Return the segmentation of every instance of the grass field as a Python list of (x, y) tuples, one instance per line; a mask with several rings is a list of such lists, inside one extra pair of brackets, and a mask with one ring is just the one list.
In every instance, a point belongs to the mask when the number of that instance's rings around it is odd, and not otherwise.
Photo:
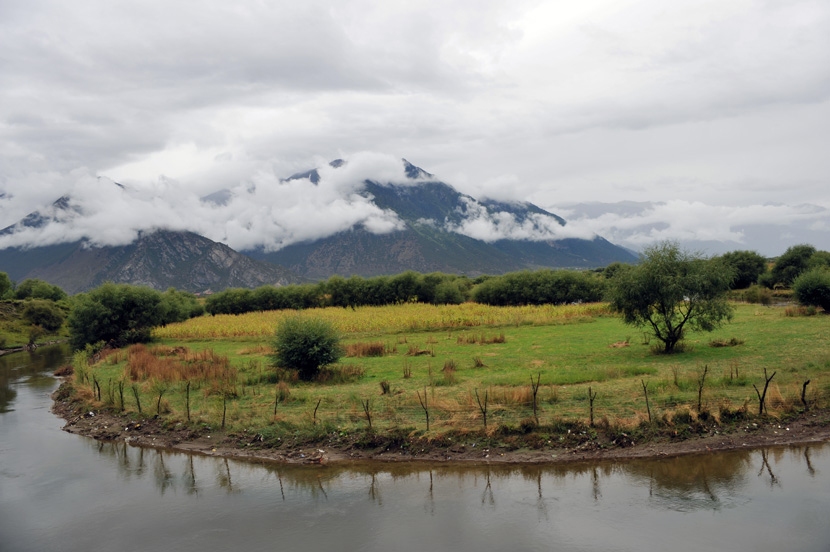
[[(320, 382), (308, 383), (278, 377), (270, 362), (270, 339), (279, 320), (296, 312), (253, 313), (237, 316), (202, 317), (156, 330), (156, 344), (111, 354), (90, 368), (75, 365), (81, 393), (90, 400), (136, 412), (140, 400), (144, 414), (160, 412), (169, 421), (189, 424), (216, 428), (224, 422), (228, 431), (244, 432), (272, 440), (305, 432), (356, 432), (371, 427), (377, 431), (394, 429), (425, 436), (484, 429), (484, 410), (489, 432), (510, 427), (515, 431), (535, 425), (552, 426), (562, 422), (588, 422), (590, 413), (589, 388), (595, 393), (594, 417), (597, 424), (629, 428), (649, 419), (643, 384), (646, 388), (653, 422), (696, 419), (699, 394), (702, 410), (715, 419), (743, 411), (758, 413), (758, 398), (753, 384), (764, 390), (764, 370), (774, 375), (767, 396), (768, 413), (774, 415), (801, 408), (802, 385), (810, 380), (805, 393), (809, 404), (826, 407), (830, 396), (830, 315), (791, 316), (793, 309), (737, 304), (734, 320), (715, 333), (689, 334), (686, 353), (659, 356), (650, 351), (655, 341), (608, 312), (605, 304), (590, 305), (499, 308), (471, 304), (441, 307), (409, 303), (400, 306), (309, 310), (300, 315), (332, 320), (352, 354), (383, 354), (379, 356), (346, 356)], [(532, 380), (538, 379), (535, 418)], [(425, 429), (428, 409), (431, 430)]]

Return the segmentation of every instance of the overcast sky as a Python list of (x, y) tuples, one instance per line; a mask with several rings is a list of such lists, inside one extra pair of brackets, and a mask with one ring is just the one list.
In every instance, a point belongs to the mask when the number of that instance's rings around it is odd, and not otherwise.
[[(724, 0), (439, 1), (140, 1), (0, 0), (0, 228), (68, 193), (89, 200), (90, 233), (128, 219), (124, 240), (141, 224), (177, 225), (209, 234), (211, 223), (224, 225), (210, 237), (224, 237), (233, 247), (256, 240), (249, 231), (258, 215), (240, 205), (223, 213), (237, 218), (236, 236), (230, 220), (198, 220), (183, 212), (197, 197), (222, 189), (248, 190), (271, 181), (282, 194), (247, 194), (249, 199), (282, 203), (258, 228), (279, 245), (329, 232), (356, 221), (386, 232), (397, 224), (353, 195), (354, 186), (338, 181), (310, 202), (301, 191), (279, 188), (279, 179), (337, 158), (362, 159), (362, 169), (388, 170), (389, 160), (404, 157), (471, 196), (530, 201), (570, 220), (571, 225), (634, 246), (669, 237), (691, 242), (722, 241), (773, 254), (782, 252), (750, 239), (751, 229), (763, 227), (770, 236), (830, 249), (830, 8), (828, 0)], [(95, 187), (112, 187), (109, 179), (125, 184), (142, 206), (128, 217), (129, 206)], [(632, 211), (613, 207), (594, 212), (576, 203), (650, 202)]]

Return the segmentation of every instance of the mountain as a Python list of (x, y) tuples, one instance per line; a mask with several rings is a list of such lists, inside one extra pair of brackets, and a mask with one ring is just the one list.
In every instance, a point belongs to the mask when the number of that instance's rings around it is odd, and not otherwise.
[[(332, 161), (324, 170), (311, 169), (278, 181), (283, 188), (256, 188), (273, 185), (269, 180), (213, 193), (185, 205), (167, 205), (158, 197), (102, 178), (78, 197), (65, 196), (0, 232), (7, 249), (0, 249), (0, 271), (8, 272), (12, 279), (39, 278), (58, 285), (71, 293), (86, 290), (107, 281), (141, 284), (160, 289), (171, 287), (196, 292), (324, 279), (336, 274), (369, 276), (399, 273), (408, 270), (478, 275), (541, 268), (588, 268), (605, 266), (615, 261), (634, 262), (636, 255), (599, 237), (579, 239), (563, 218), (529, 203), (480, 200), (462, 193), (410, 162), (390, 158), (381, 172), (341, 160)], [(123, 229), (113, 227), (112, 205), (129, 210), (130, 232), (144, 220), (135, 214), (146, 213), (146, 227), (132, 244), (99, 247), (90, 245), (101, 233)], [(300, 242), (282, 241), (308, 223), (296, 214), (321, 208), (346, 224), (317, 225), (304, 234), (318, 237)], [(230, 227), (242, 243), (260, 243), (264, 245), (239, 253), (224, 244), (190, 232), (157, 228), (203, 226), (207, 216), (213, 223), (211, 237), (225, 241)], [(289, 243), (276, 251), (265, 249), (269, 245)], [(365, 178), (367, 174), (388, 174), (384, 179)]]
[(245, 287), (252, 288), (267, 284), (284, 285), (306, 281), (285, 269), (249, 258), (224, 245), (190, 232), (177, 232), (160, 230), (140, 235), (138, 240), (126, 246), (88, 247), (81, 241), (28, 249), (10, 248), (0, 251), (0, 270), (7, 272), (12, 279), (19, 281), (26, 278), (38, 278), (59, 286), (71, 294), (88, 290), (107, 281), (148, 286), (162, 291), (170, 287), (193, 292), (216, 291), (231, 287)]
[[(404, 160), (405, 175), (411, 182), (395, 184), (366, 180), (359, 192), (380, 208), (394, 213), (403, 228), (386, 234), (376, 234), (358, 226), (321, 239), (293, 244), (271, 253), (260, 249), (242, 251), (251, 257), (280, 265), (309, 278), (326, 278), (332, 274), (369, 276), (398, 273), (404, 271), (461, 273), (470, 275), (495, 274), (525, 269), (549, 267), (586, 268), (605, 266), (615, 261), (635, 262), (636, 256), (598, 236), (591, 240), (578, 238), (540, 239), (552, 227), (565, 226), (565, 220), (530, 203), (508, 203), (476, 199), (461, 193), (432, 175)], [(499, 223), (523, 233), (536, 234), (535, 239), (481, 239), (470, 228), (496, 229)], [(317, 170), (294, 174), (289, 179), (308, 179), (311, 185), (316, 185), (320, 177)], [(330, 166), (341, 167), (344, 161), (336, 160)]]

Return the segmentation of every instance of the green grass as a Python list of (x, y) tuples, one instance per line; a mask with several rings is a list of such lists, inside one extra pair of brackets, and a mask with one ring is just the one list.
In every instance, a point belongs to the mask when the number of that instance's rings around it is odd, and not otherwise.
[[(595, 418), (619, 427), (635, 426), (647, 417), (642, 382), (647, 383), (653, 418), (670, 418), (676, 413), (696, 409), (699, 374), (708, 366), (702, 400), (704, 409), (714, 414), (744, 407), (756, 413), (758, 406), (753, 384), (763, 387), (764, 371), (776, 372), (768, 396), (768, 408), (773, 415), (800, 407), (801, 383), (810, 378), (807, 397), (817, 405), (826, 406), (830, 397), (830, 316), (785, 316), (784, 309), (738, 304), (734, 321), (713, 333), (692, 333), (686, 338), (687, 352), (671, 355), (654, 354), (639, 330), (624, 325), (619, 318), (606, 314), (544, 324), (479, 327), (467, 330), (345, 334), (343, 342), (383, 341), (391, 353), (382, 357), (342, 358), (340, 364), (363, 372), (363, 376), (345, 383), (288, 382), (289, 396), (277, 406), (277, 417), (273, 415), (277, 387), (266, 349), (269, 339), (258, 337), (200, 340), (160, 340), (161, 346), (184, 346), (195, 351), (209, 349), (228, 358), (238, 373), (231, 395), (225, 398), (227, 430), (272, 437), (361, 431), (368, 425), (361, 401), (369, 400), (373, 428), (377, 431), (402, 431), (418, 435), (425, 433), (425, 416), (416, 392), (426, 393), (430, 412), (430, 435), (482, 428), (482, 418), (474, 393), (488, 397), (488, 426), (508, 425), (516, 427), (532, 416), (530, 377), (542, 375), (537, 405), (540, 424), (588, 421), (588, 387), (599, 394), (594, 403)], [(216, 427), (221, 424), (223, 398), (218, 386), (203, 382), (191, 383), (191, 425)], [(186, 421), (184, 382), (176, 382), (163, 394), (164, 416), (175, 423)], [(101, 384), (103, 402), (109, 402), (109, 390), (123, 376), (126, 360), (104, 361), (91, 370)], [(157, 397), (150, 382), (138, 382), (144, 413), (154, 413)], [(475, 336), (490, 338), (504, 333), (505, 343), (467, 343)], [(135, 402), (127, 381), (124, 400), (126, 411), (136, 411)], [(711, 341), (729, 341), (734, 338), (742, 344), (712, 348)], [(427, 355), (407, 356), (410, 347), (431, 351)], [(442, 370), (452, 360), (457, 368), (450, 377)], [(389, 382), (390, 392), (382, 395), (381, 382)], [(405, 366), (411, 369), (411, 377), (404, 377)], [(116, 390), (115, 406), (121, 408)], [(475, 367), (477, 358), (485, 366)]]

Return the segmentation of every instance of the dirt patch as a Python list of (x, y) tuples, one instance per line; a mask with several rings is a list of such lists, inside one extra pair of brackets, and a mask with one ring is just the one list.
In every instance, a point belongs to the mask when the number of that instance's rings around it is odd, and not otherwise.
[(90, 411), (71, 401), (63, 385), (54, 394), (53, 413), (66, 420), (65, 431), (103, 441), (124, 441), (132, 445), (169, 449), (214, 456), (251, 459), (294, 464), (317, 464), (368, 460), (384, 462), (412, 461), (486, 463), (559, 463), (700, 454), (737, 449), (823, 442), (830, 440), (830, 410), (808, 412), (785, 421), (768, 418), (744, 420), (727, 426), (698, 427), (695, 433), (666, 430), (652, 434), (599, 431), (591, 435), (568, 431), (557, 438), (553, 435), (509, 436), (499, 439), (497, 443), (483, 435), (447, 436), (431, 439), (363, 433), (344, 437), (334, 433), (314, 443), (282, 442), (266, 443), (260, 434), (229, 434), (214, 428), (193, 428), (180, 423), (170, 423), (153, 416), (136, 419), (105, 410)]

